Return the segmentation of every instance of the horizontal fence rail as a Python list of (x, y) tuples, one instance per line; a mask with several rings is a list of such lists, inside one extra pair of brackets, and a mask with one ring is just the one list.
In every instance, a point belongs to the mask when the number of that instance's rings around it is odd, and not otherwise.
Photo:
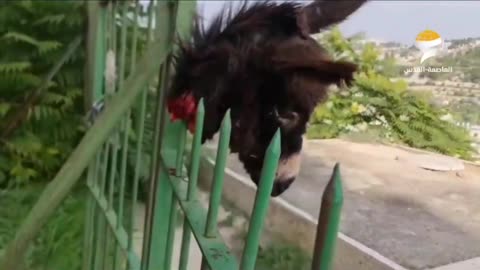
[[(206, 119), (204, 100), (200, 100), (197, 107), (195, 132), (190, 146), (189, 167), (185, 166), (187, 128), (184, 122), (171, 122), (166, 111), (165, 95), (174, 49), (174, 35), (178, 33), (187, 38), (196, 1), (151, 1), (145, 13), (137, 1), (86, 1), (89, 28), (87, 37), (86, 90), (92, 125), (55, 177), (48, 185), (6, 249), (0, 264), (0, 269), (19, 270), (30, 246), (40, 230), (86, 171), (86, 182), (89, 192), (87, 196), (83, 253), (83, 270), (131, 269), (136, 270), (171, 270), (176, 221), (181, 211), (184, 220), (178, 269), (253, 270), (256, 266), (258, 252), (281, 152), (281, 132), (277, 129), (267, 149), (242, 255), (237, 259), (221, 237), (218, 227), (218, 217), (232, 129), (230, 110), (224, 115), (221, 125), (213, 178), (208, 206), (204, 207), (198, 199), (198, 181), (202, 150), (201, 137)], [(332, 268), (343, 197), (339, 165), (337, 164), (323, 195), (311, 270), (328, 270)], [(134, 237), (141, 169), (146, 155), (150, 161), (149, 190), (146, 208), (143, 242), (136, 243)], [(201, 266), (189, 265), (191, 241), (197, 242), (202, 254)], [(147, 21), (147, 25), (140, 28), (140, 16)], [(133, 157), (132, 167), (128, 165), (129, 156)], [(141, 245), (141, 254), (134, 248)], [(145, 44), (141, 51), (142, 39)]]

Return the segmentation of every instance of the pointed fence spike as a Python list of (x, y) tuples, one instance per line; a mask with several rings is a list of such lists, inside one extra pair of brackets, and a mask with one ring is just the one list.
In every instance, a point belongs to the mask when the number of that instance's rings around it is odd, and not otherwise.
[(204, 98), (202, 97), (199, 101), (197, 107), (197, 114), (204, 114), (205, 110), (204, 105)]
[(259, 182), (253, 210), (251, 216), (245, 247), (242, 255), (240, 269), (243, 270), (254, 270), (258, 253), (258, 249), (265, 219), (267, 214), (271, 195), (280, 157), (281, 149), (281, 134), (278, 128), (270, 143), (266, 151), (265, 157), (261, 174), (260, 182)]
[(205, 234), (206, 237), (215, 237), (217, 230), (217, 223), (219, 207), (221, 202), (222, 193), (225, 173), (225, 169), (227, 164), (227, 160), (229, 152), (229, 145), (231, 133), (231, 125), (230, 110), (228, 110), (225, 115), (222, 122), (220, 133), (220, 137), (217, 149), (217, 152), (214, 170), (214, 174), (210, 193), (210, 197)]
[(271, 157), (276, 157), (278, 154), (278, 158), (280, 157), (281, 147), (281, 136), (280, 129), (277, 129), (277, 130), (272, 138), (268, 147), (266, 151), (266, 156), (270, 155), (269, 154), (273, 156)]
[(227, 132), (227, 129), (229, 133), (231, 129), (231, 115), (230, 110), (229, 108), (226, 112), (222, 121), (221, 129), (221, 133), (223, 131)]
[(334, 167), (332, 175), (323, 193), (319, 217), (317, 225), (317, 229), (314, 252), (312, 263), (312, 270), (328, 270), (332, 269), (333, 262), (341, 215), (341, 210), (343, 203), (343, 191), (339, 163), (336, 163)]
[(203, 98), (201, 98), (198, 103), (197, 108), (196, 118), (195, 125), (195, 130), (192, 147), (189, 177), (189, 181), (187, 195), (187, 200), (191, 200), (195, 196), (197, 185), (199, 172), (199, 168), (201, 155), (201, 141), (203, 132), (203, 128), (205, 115), (205, 111)]

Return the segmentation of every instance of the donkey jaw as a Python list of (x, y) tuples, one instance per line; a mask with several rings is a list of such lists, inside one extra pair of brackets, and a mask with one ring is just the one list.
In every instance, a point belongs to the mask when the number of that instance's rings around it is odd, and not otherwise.
[(284, 191), (288, 189), (298, 175), (300, 170), (301, 162), (301, 153), (296, 153), (286, 158), (281, 159), (279, 163), (274, 184), (272, 191), (271, 196), (275, 197), (281, 195)]
[(301, 163), (301, 154), (299, 153), (295, 153), (285, 158), (280, 159), (278, 166), (278, 168), (276, 174), (276, 179), (279, 181), (286, 181), (287, 179), (294, 178), (299, 174)]

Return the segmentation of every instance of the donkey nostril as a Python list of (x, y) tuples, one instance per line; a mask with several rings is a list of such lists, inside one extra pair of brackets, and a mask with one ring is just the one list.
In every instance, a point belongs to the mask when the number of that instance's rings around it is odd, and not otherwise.
[(272, 197), (276, 197), (280, 195), (289, 188), (290, 184), (291, 185), (295, 179), (295, 177), (290, 177), (292, 178), (283, 179), (279, 179), (275, 180), (272, 191), (271, 195)]

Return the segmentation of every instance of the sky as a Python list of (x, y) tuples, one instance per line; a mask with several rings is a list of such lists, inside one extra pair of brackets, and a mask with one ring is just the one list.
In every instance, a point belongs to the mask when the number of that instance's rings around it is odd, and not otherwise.
[[(428, 29), (436, 31), (444, 39), (454, 39), (470, 37), (480, 37), (480, 1), (398, 1), (376, 0), (367, 3), (353, 14), (345, 21), (339, 25), (340, 28), (345, 35), (350, 35), (360, 32), (366, 33), (367, 37), (387, 41), (393, 41), (403, 43), (408, 45), (412, 45), (417, 34), (424, 30)], [(207, 20), (220, 11), (223, 6), (227, 1), (221, 0), (201, 0), (197, 2), (199, 10)], [(311, 1), (302, 1), (306, 3)]]

